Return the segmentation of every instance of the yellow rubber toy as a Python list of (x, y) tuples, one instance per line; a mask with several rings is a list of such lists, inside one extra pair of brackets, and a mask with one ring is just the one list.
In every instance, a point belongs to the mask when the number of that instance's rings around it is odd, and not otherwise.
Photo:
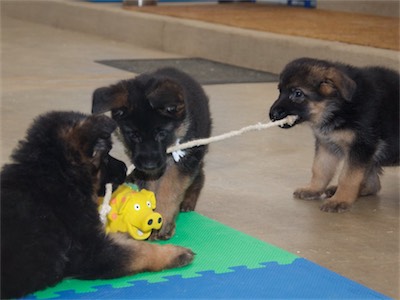
[(111, 209), (107, 216), (106, 232), (127, 232), (135, 239), (140, 240), (144, 240), (149, 237), (153, 229), (159, 230), (162, 225), (162, 218), (160, 214), (153, 211), (156, 207), (156, 201), (154, 193), (145, 189), (138, 191), (138, 189), (135, 185), (123, 184), (117, 188), (112, 195), (110, 203)]

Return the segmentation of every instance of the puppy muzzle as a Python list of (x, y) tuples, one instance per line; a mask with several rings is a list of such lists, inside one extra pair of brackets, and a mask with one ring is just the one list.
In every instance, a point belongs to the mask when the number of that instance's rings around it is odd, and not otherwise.
[(301, 120), (299, 116), (290, 114), (285, 111), (284, 109), (280, 108), (271, 109), (269, 116), (270, 116), (271, 121), (278, 121), (283, 119), (289, 116), (292, 117), (293, 120), (291, 122), (281, 125), (279, 125), (280, 128), (284, 128), (285, 129), (290, 128), (301, 122)]

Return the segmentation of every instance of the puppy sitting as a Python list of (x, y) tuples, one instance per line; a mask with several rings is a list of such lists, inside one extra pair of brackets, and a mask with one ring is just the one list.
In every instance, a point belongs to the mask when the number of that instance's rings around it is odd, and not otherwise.
[(129, 180), (136, 183), (141, 187), (152, 191), (156, 194), (157, 204), (156, 211), (162, 215), (164, 224), (160, 231), (153, 231), (151, 239), (168, 239), (175, 233), (175, 219), (180, 211), (189, 211), (194, 210), (205, 179), (203, 168), (203, 160), (208, 148), (207, 145), (184, 150), (184, 155), (178, 158), (166, 153), (168, 147), (196, 139), (209, 137), (211, 130), (211, 119), (208, 104), (208, 99), (202, 88), (195, 80), (185, 73), (173, 68), (164, 68), (151, 73), (144, 73), (132, 79), (122, 81), (108, 87), (99, 88), (94, 92), (92, 112), (96, 114), (112, 110), (112, 118), (119, 124), (120, 135), (125, 147), (127, 154), (136, 168)]
[[(329, 199), (322, 205), (321, 210), (328, 212), (341, 212), (347, 210), (359, 196), (363, 196), (376, 194), (381, 188), (379, 177), (382, 171), (382, 166), (399, 164), (399, 74), (394, 71), (379, 67), (358, 68), (342, 64), (308, 58), (300, 58), (289, 63), (284, 69), (280, 76), (279, 88), (280, 94), (270, 110), (270, 119), (279, 120), (289, 115), (298, 115), (295, 125), (306, 121), (312, 128), (315, 138), (315, 155), (312, 171), (312, 177), (309, 185), (294, 192), (294, 197), (302, 199), (318, 199), (325, 193)], [(327, 187), (334, 175), (340, 160), (344, 160), (344, 165), (339, 177), (338, 186)]]
[(13, 163), (5, 165), (1, 174), (1, 298), (11, 298), (20, 297), (56, 284), (66, 277), (75, 277), (85, 279), (110, 278), (146, 271), (154, 271), (186, 265), (192, 261), (193, 253), (188, 249), (168, 245), (162, 246), (134, 240), (122, 234), (106, 234), (99, 217), (97, 204), (98, 194), (106, 181), (113, 181), (116, 185), (124, 181), (126, 169), (123, 163), (113, 158), (108, 154), (112, 146), (110, 136), (117, 126), (113, 120), (104, 116), (89, 116), (72, 112), (51, 112), (38, 118), (29, 130), (26, 138), (13, 153)]

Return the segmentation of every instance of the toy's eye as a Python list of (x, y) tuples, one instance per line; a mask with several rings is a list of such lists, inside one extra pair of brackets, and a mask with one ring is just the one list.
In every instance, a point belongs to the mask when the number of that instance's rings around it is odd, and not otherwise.
[(149, 208), (151, 208), (151, 203), (152, 202), (148, 201), (146, 203)]
[(140, 210), (140, 205), (139, 204), (135, 204), (134, 207), (135, 210), (138, 211)]

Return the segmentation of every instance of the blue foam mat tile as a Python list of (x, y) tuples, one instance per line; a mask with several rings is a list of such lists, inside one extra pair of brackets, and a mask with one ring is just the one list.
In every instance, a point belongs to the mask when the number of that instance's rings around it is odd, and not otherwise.
[(178, 275), (166, 277), (166, 282), (150, 283), (144, 280), (132, 281), (132, 286), (118, 288), (114, 288), (110, 285), (97, 286), (95, 292), (81, 293), (76, 293), (72, 291), (59, 292), (60, 298), (67, 299), (99, 299), (103, 298), (116, 299), (162, 299), (175, 298), (242, 299), (269, 298), (293, 299), (391, 299), (386, 296), (309, 261), (299, 257), (292, 264), (282, 265), (274, 262), (262, 263), (263, 267), (252, 269), (242, 266), (230, 268), (232, 272), (217, 274), (212, 271), (203, 271), (198, 273), (202, 276), (191, 278), (183, 278)]

